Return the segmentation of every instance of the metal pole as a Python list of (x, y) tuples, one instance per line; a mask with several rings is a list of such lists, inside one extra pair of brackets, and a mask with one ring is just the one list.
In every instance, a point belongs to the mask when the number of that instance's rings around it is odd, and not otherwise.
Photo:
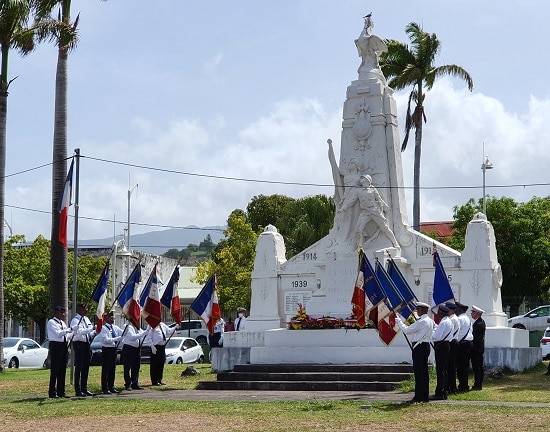
[[(73, 316), (77, 315), (76, 314), (77, 290), (78, 282), (77, 275), (78, 277), (78, 221), (79, 199), (79, 171), (80, 149), (78, 148), (74, 150), (75, 153), (76, 165), (75, 194), (74, 213), (74, 221), (75, 219), (74, 228), (73, 251), (73, 276), (72, 299), (72, 308)], [(70, 383), (74, 385), (74, 366), (75, 354), (73, 348), (71, 358)]]
[[(127, 199), (128, 201), (127, 205), (128, 207), (127, 212), (128, 210), (127, 225), (127, 243), (126, 243), (128, 251), (132, 250), (131, 249), (130, 244), (130, 223), (131, 217), (130, 219), (131, 209), (131, 195), (134, 189), (138, 187), (138, 186), (137, 182), (133, 187), (128, 189), (128, 194)], [(130, 258), (128, 255), (127, 260), (127, 267), (128, 275), (130, 272)]]
[(483, 178), (483, 195), (482, 199), (483, 205), (483, 214), (486, 215), (486, 201), (485, 188), (486, 182), (485, 184), (486, 174), (486, 167), (484, 162), (482, 166)]

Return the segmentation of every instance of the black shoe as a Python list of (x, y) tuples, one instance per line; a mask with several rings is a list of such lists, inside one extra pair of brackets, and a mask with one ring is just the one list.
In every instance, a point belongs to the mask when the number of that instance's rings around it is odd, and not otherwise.
[(477, 391), (482, 390), (482, 386), (472, 386), (470, 390), (473, 391)]
[(111, 393), (111, 392), (107, 390), (104, 390), (102, 393), (106, 395), (112, 394)]
[(162, 381), (161, 381), (157, 384), (163, 386), (167, 384)]
[(129, 385), (125, 385), (125, 390), (130, 391), (131, 391), (133, 387)]
[(430, 400), (445, 400), (448, 398), (444, 395), (440, 394), (437, 394), (432, 396), (431, 395)]
[(62, 395), (58, 395), (59, 398), (70, 398), (70, 396), (64, 394)]
[(153, 386), (161, 386), (162, 384), (158, 382), (156, 382), (151, 385)]
[(86, 396), (90, 396), (92, 397), (96, 396), (96, 394), (91, 392), (87, 390), (86, 389), (85, 394)]
[(138, 385), (132, 385), (131, 388), (135, 390), (144, 390), (144, 388)]
[(86, 397), (86, 394), (82, 392), (76, 392), (75, 395), (77, 397)]
[(109, 389), (110, 392), (114, 394), (119, 393), (120, 393), (119, 391), (113, 388)]
[(55, 399), (60, 398), (56, 395), (49, 395), (49, 398)]

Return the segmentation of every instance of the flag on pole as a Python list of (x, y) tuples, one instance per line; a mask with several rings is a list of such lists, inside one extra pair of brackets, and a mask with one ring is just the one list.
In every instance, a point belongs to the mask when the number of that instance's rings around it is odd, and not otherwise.
[(364, 251), (360, 249), (359, 253), (359, 257), (358, 272), (351, 301), (352, 307), (352, 315), (357, 321), (357, 325), (361, 328), (365, 327), (366, 324), (365, 309), (366, 304), (365, 299), (364, 281), (363, 260)]
[(103, 269), (90, 298), (97, 303), (96, 318), (97, 316), (96, 327), (96, 334), (100, 334), (101, 329), (103, 321), (103, 316), (105, 312), (105, 300), (108, 287), (109, 277), (109, 259)]
[(178, 289), (179, 273), (179, 266), (176, 266), (166, 287), (161, 298), (161, 303), (169, 310), (172, 317), (179, 324), (181, 324), (182, 318), (181, 306)]
[(74, 158), (73, 157), (64, 185), (63, 193), (60, 201), (58, 205), (58, 211), (60, 214), (59, 221), (58, 238), (59, 242), (63, 244), (66, 249), (67, 245), (67, 229), (68, 213), (71, 202), (72, 191), (73, 173)]
[(396, 313), (401, 310), (403, 305), (400, 295), (388, 274), (380, 263), (377, 260), (375, 273), (380, 283), (382, 290), (385, 295), (384, 301), (381, 303), (384, 307), (381, 313), (381, 309), (379, 306), (378, 325), (379, 337), (386, 345), (390, 345), (393, 340), (399, 331), (399, 328), (396, 324)]
[(415, 308), (415, 301), (417, 300), (415, 295), (392, 258), (388, 259), (388, 267), (387, 272), (390, 278), (394, 284), (402, 299), (403, 305), (399, 313), (403, 316), (404, 320), (407, 320)]
[(378, 322), (378, 312), (379, 306), (383, 306), (384, 294), (370, 262), (363, 253), (362, 261), (360, 269), (364, 277), (364, 289), (366, 298), (365, 305), (365, 314), (376, 326)]
[(138, 286), (141, 280), (141, 263), (138, 263), (124, 284), (118, 297), (118, 302), (126, 319), (132, 323), (136, 328), (140, 328), (140, 321), (141, 309), (138, 301), (139, 295)]
[(157, 268), (157, 264), (154, 265), (150, 279), (151, 282), (149, 288), (148, 295), (145, 301), (143, 309), (143, 315), (145, 320), (152, 328), (156, 328), (162, 320), (162, 311), (158, 287)]
[(434, 249), (433, 256), (433, 264), (435, 268), (434, 276), (433, 295), (433, 299), (434, 307), (444, 303), (448, 301), (454, 301), (454, 295), (448, 278), (443, 267), (441, 260), (437, 251)]
[(215, 273), (207, 282), (199, 294), (189, 308), (201, 317), (206, 324), (211, 335), (216, 322), (221, 317), (221, 313), (216, 292), (217, 288), (217, 277)]

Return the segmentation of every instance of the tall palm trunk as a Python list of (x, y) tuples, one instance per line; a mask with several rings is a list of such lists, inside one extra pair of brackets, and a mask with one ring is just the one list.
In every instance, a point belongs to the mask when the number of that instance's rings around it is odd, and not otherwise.
[[(53, 145), (52, 186), (52, 216), (50, 278), (51, 282), (50, 291), (50, 305), (52, 309), (58, 304), (68, 309), (68, 271), (67, 250), (58, 240), (60, 216), (57, 207), (63, 193), (64, 183), (67, 173), (67, 95), (68, 79), (67, 75), (68, 55), (68, 50), (60, 43), (58, 55), (55, 90), (54, 132)], [(64, 10), (63, 19), (69, 22), (68, 13)]]
[[(4, 370), (3, 364), (4, 358), (3, 350), (4, 340), (4, 290), (4, 286), (3, 282), (4, 278), (4, 221), (5, 213), (4, 209), (5, 201), (5, 171), (6, 149), (6, 135), (7, 113), (7, 102), (8, 92), (4, 89), (0, 89), (0, 219), (1, 223), (0, 232), (0, 373)], [(3, 88), (6, 83), (1, 83)]]
[(417, 104), (413, 116), (413, 120), (415, 128), (415, 141), (414, 162), (413, 185), (414, 190), (413, 199), (413, 229), (420, 232), (420, 175), (421, 157), (422, 131), (424, 114), (423, 107), (423, 94), (422, 81), (416, 83), (417, 89)]

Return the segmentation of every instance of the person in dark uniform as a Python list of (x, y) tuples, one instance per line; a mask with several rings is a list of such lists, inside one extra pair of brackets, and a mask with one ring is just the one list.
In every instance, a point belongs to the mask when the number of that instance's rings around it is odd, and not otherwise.
[(470, 357), (473, 345), (472, 323), (470, 319), (466, 314), (468, 306), (457, 302), (456, 315), (457, 313), (460, 325), (458, 337), (457, 371), (458, 385), (458, 393), (469, 392), (468, 377), (468, 370), (470, 362)]
[(449, 308), (449, 318), (453, 323), (453, 336), (450, 345), (450, 350), (447, 371), (447, 395), (458, 394), (457, 383), (456, 367), (458, 351), (458, 334), (460, 329), (460, 325), (458, 317), (455, 313), (456, 305), (454, 302), (446, 302), (445, 306)]
[(72, 330), (64, 322), (66, 315), (65, 308), (61, 306), (54, 306), (53, 317), (47, 323), (47, 333), (49, 341), (49, 354), (51, 363), (50, 370), (49, 390), (48, 393), (50, 398), (70, 397), (65, 394), (66, 369), (68, 358), (68, 343)]
[(74, 353), (74, 381), (75, 395), (80, 397), (91, 396), (95, 395), (88, 390), (88, 379), (91, 356), (90, 344), (95, 334), (94, 328), (86, 314), (87, 310), (85, 304), (78, 304), (76, 308), (77, 313), (71, 321), (71, 325), (74, 335), (72, 340), (72, 344)]
[(113, 310), (104, 315), (105, 322), (101, 329), (102, 360), (101, 379), (101, 385), (103, 394), (120, 393), (114, 386), (116, 366), (116, 354), (118, 342), (122, 339), (122, 330), (114, 324), (114, 315)]
[(166, 359), (165, 346), (167, 342), (177, 329), (177, 322), (169, 326), (162, 322), (160, 322), (155, 328), (147, 327), (148, 332), (144, 343), (150, 346), (151, 350), (150, 365), (150, 372), (151, 384), (154, 386), (166, 385), (163, 381), (163, 374), (165, 361)]
[(473, 342), (473, 346), (471, 354), (471, 361), (474, 377), (474, 382), (471, 390), (482, 390), (482, 387), (484, 375), (484, 355), (485, 339), (486, 325), (482, 317), (484, 310), (474, 305), (472, 305), (471, 315), (474, 322), (472, 326)]
[(396, 316), (396, 322), (405, 335), (409, 336), (412, 342), (412, 353), (413, 367), (415, 379), (415, 395), (411, 402), (429, 402), (429, 377), (428, 360), (430, 353), (430, 345), (432, 341), (432, 333), (435, 325), (433, 320), (428, 316), (429, 305), (422, 302), (417, 302), (416, 308), (419, 319), (414, 322), (410, 326), (406, 326), (402, 321), (399, 316)]
[(448, 315), (450, 309), (444, 305), (440, 305), (438, 309), (438, 314), (440, 318), (440, 321), (432, 336), (434, 346), (437, 381), (435, 393), (432, 399), (437, 400), (443, 400), (447, 399), (447, 390), (448, 385), (447, 378), (447, 373), (448, 361), (450, 350), (450, 342), (453, 335), (454, 326)]

